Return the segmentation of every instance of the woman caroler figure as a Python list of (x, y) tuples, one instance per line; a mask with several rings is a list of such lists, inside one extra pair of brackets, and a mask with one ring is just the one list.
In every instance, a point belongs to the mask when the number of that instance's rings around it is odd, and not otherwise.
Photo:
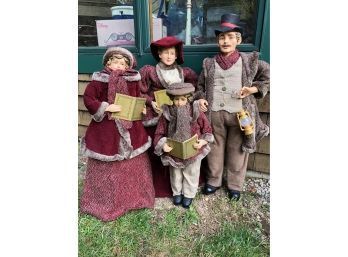
[(92, 116), (92, 120), (81, 143), (82, 152), (88, 159), (86, 175), (80, 207), (81, 212), (90, 214), (104, 221), (110, 221), (115, 219), (130, 210), (142, 208), (154, 208), (154, 189), (152, 180), (151, 167), (147, 151), (151, 144), (151, 139), (147, 134), (141, 121), (129, 121), (112, 118), (111, 114), (121, 111), (121, 106), (114, 103), (116, 93), (137, 97), (141, 96), (140, 90), (141, 86), (140, 72), (131, 69), (136, 67), (136, 61), (134, 57), (128, 50), (118, 47), (111, 47), (105, 53), (103, 59), (104, 69), (100, 72), (95, 72), (92, 77), (92, 81), (88, 84), (84, 94), (84, 104)]
[[(156, 66), (144, 65), (139, 71), (141, 75), (143, 84), (146, 89), (147, 107), (147, 117), (144, 123), (147, 131), (152, 138), (153, 139), (159, 117), (161, 116), (161, 110), (155, 101), (154, 92), (160, 90), (167, 89), (172, 84), (182, 82), (192, 83), (195, 87), (197, 83), (197, 74), (190, 68), (180, 66), (184, 64), (183, 47), (183, 42), (172, 36), (168, 36), (155, 41), (150, 44), (151, 52), (154, 58), (158, 62)], [(156, 197), (167, 197), (172, 195), (170, 183), (169, 169), (165, 166), (163, 166), (159, 157), (153, 154), (153, 146), (149, 149)], [(203, 95), (198, 96), (194, 93), (190, 100), (191, 101), (203, 97)]]

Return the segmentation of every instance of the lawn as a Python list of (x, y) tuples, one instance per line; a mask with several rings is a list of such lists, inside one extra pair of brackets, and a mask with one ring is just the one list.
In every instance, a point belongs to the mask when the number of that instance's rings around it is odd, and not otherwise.
[[(170, 198), (156, 198), (155, 209), (147, 209), (132, 211), (112, 222), (103, 222), (89, 215), (79, 213), (78, 229), (79, 239), (79, 257), (146, 256), (162, 257), (167, 256), (174, 256), (197, 257), (201, 256), (210, 257), (216, 256), (223, 257), (258, 257), (269, 256), (269, 200), (256, 192), (253, 186), (258, 179), (247, 178), (244, 194), (239, 202), (233, 202), (229, 200), (224, 190), (218, 190), (215, 195), (208, 196), (198, 193), (190, 209), (186, 209), (172, 205)], [(79, 196), (83, 185), (84, 165), (82, 161), (79, 165)]]

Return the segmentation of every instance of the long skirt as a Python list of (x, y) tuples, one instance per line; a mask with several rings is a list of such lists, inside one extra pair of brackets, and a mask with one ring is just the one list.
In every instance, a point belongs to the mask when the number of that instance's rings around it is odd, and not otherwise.
[(152, 178), (150, 161), (147, 153), (144, 153), (129, 160), (106, 162), (90, 158), (88, 160), (83, 192), (80, 204), (80, 211), (94, 216), (104, 221), (112, 221), (131, 210), (145, 208), (153, 208), (155, 195)]

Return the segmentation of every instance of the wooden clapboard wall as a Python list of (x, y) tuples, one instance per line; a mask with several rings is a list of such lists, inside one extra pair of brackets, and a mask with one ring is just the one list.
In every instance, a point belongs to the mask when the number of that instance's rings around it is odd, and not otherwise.
[(78, 77), (78, 136), (80, 137), (84, 136), (87, 128), (91, 120), (91, 117), (86, 108), (83, 101), (83, 95), (87, 85), (91, 80), (91, 74), (79, 74)]
[[(257, 149), (255, 153), (251, 154), (250, 153), (248, 164), (248, 170), (259, 171), (259, 172), (270, 173), (270, 135), (261, 140), (257, 145)], [(257, 100), (260, 114), (262, 121), (269, 126), (270, 126), (270, 92), (268, 92), (268, 93), (263, 99), (259, 100)]]
[[(270, 172), (270, 136), (267, 136), (260, 141), (257, 146), (257, 151), (249, 156), (248, 170), (252, 170), (269, 174)], [(78, 77), (78, 137), (84, 136), (87, 127), (91, 120), (90, 114), (88, 112), (83, 102), (83, 94), (87, 85), (91, 80), (91, 74), (79, 74)], [(269, 127), (270, 123), (270, 93), (268, 93), (264, 99), (258, 100), (258, 106), (261, 118)]]

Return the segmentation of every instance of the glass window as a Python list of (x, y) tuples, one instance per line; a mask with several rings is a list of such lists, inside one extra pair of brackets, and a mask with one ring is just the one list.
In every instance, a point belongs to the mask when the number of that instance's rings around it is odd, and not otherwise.
[[(149, 0), (150, 10), (155, 21), (152, 26), (152, 40), (156, 40), (160, 36), (174, 36), (182, 40), (186, 45), (209, 44), (216, 44), (214, 29), (219, 26), (222, 14), (233, 13), (238, 14), (240, 18), (239, 25), (243, 27), (244, 33), (242, 43), (255, 43), (255, 39), (257, 19), (257, 0), (191, 0), (191, 9), (188, 0)], [(185, 27), (190, 26), (187, 34)], [(191, 18), (189, 23), (187, 19), (191, 14)]]
[(123, 45), (135, 45), (133, 10), (133, 0), (78, 0), (78, 46), (100, 46)]

